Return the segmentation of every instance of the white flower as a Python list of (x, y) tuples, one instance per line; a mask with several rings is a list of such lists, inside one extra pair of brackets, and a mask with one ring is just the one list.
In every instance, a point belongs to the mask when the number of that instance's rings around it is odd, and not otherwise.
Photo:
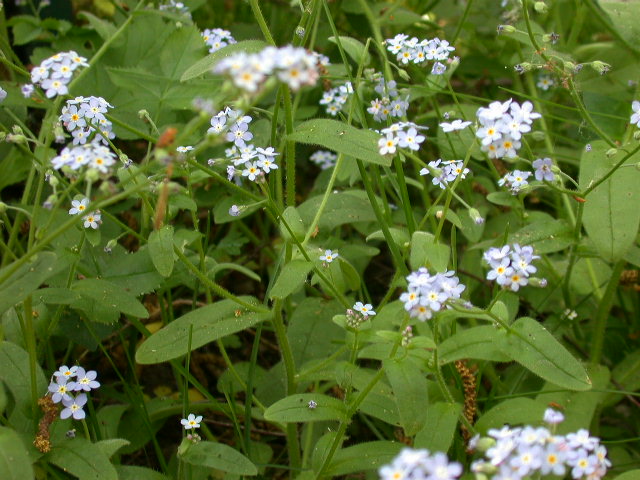
[(353, 307), (353, 310), (358, 312), (361, 313), (364, 317), (373, 316), (377, 313), (373, 310), (373, 306), (370, 304), (364, 304), (361, 302), (356, 302)]
[(551, 424), (558, 424), (564, 421), (564, 415), (559, 411), (555, 410), (551, 408), (547, 408), (544, 413), (544, 417), (543, 418), (546, 423)]
[(536, 86), (542, 90), (546, 91), (548, 90), (555, 85), (555, 83), (552, 78), (548, 75), (541, 75), (538, 79)]
[(634, 100), (632, 103), (632, 109), (634, 113), (631, 115), (630, 120), (630, 124), (634, 124), (638, 127), (640, 127), (640, 101)]
[(468, 121), (464, 121), (457, 119), (450, 123), (444, 122), (439, 124), (442, 129), (446, 133), (463, 129), (470, 125), (472, 122)]
[(238, 206), (236, 205), (232, 205), (229, 209), (228, 213), (229, 213), (230, 216), (234, 216), (235, 217), (240, 215), (240, 210)]
[(385, 137), (380, 138), (378, 142), (379, 150), (380, 155), (393, 154), (396, 152), (396, 146), (398, 142), (398, 138), (395, 137), (392, 133), (388, 133)]
[(90, 213), (84, 217), (83, 216), (84, 226), (86, 228), (98, 229), (99, 224), (101, 223), (101, 215), (98, 211)]
[(80, 200), (73, 200), (72, 203), (72, 207), (69, 211), (70, 216), (71, 215), (75, 215), (84, 213), (89, 203), (89, 199), (88, 198), (84, 198)]
[(199, 415), (200, 416), (195, 416), (194, 414), (190, 414), (185, 418), (181, 419), (181, 424), (184, 426), (185, 430), (200, 428), (200, 424), (202, 421), (203, 417)]
[(178, 146), (176, 149), (177, 152), (182, 153), (186, 153), (192, 150), (193, 150), (193, 146)]
[(552, 170), (553, 164), (552, 160), (549, 158), (545, 158), (543, 159), (537, 159), (533, 162), (533, 166), (535, 170), (535, 176), (536, 180), (541, 181), (545, 180), (548, 181), (552, 181), (555, 179), (555, 175)]
[(330, 250), (325, 250), (325, 251), (324, 255), (320, 256), (319, 259), (324, 262), (331, 263), (334, 259), (338, 257), (338, 252), (333, 252)]

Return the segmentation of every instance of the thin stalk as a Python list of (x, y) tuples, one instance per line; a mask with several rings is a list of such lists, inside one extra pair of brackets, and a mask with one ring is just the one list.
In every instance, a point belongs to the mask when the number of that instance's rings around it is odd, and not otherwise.
[(591, 365), (598, 365), (601, 361), (607, 322), (617, 288), (620, 280), (620, 276), (625, 265), (625, 260), (620, 260), (614, 265), (609, 282), (596, 312), (593, 339), (590, 351), (590, 361)]

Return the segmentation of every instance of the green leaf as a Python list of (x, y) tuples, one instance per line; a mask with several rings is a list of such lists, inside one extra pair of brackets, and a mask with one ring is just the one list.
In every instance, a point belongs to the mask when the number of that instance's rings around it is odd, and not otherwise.
[(278, 298), (282, 299), (287, 297), (299, 289), (305, 282), (309, 273), (313, 267), (313, 263), (302, 259), (293, 260), (284, 266), (268, 296), (273, 299)]
[(522, 228), (509, 236), (508, 243), (512, 244), (517, 242), (521, 245), (530, 245), (534, 247), (536, 254), (546, 254), (562, 250), (569, 247), (573, 240), (573, 231), (565, 220), (548, 219), (548, 220), (536, 221)]
[(121, 448), (130, 444), (128, 440), (120, 438), (115, 438), (111, 439), (106, 439), (95, 443), (105, 455), (110, 458)]
[[(321, 232), (332, 229), (340, 225), (361, 222), (368, 222), (376, 220), (375, 214), (368, 199), (363, 196), (364, 192), (347, 191), (333, 194), (328, 199), (323, 214), (320, 219), (318, 226)], [(311, 224), (322, 200), (322, 196), (315, 196), (306, 201), (298, 207), (298, 212), (305, 224)]]
[(211, 71), (214, 66), (221, 60), (225, 58), (240, 52), (251, 53), (258, 53), (269, 45), (261, 40), (245, 40), (225, 47), (215, 52), (200, 60), (185, 71), (179, 81), (184, 82)]
[(115, 25), (107, 21), (97, 17), (91, 13), (86, 11), (78, 12), (78, 17), (83, 18), (87, 20), (91, 26), (98, 34), (103, 40), (107, 40), (113, 36), (117, 29)]
[[(270, 318), (271, 312), (261, 313), (247, 312), (239, 308), (237, 304), (230, 300), (223, 300), (190, 312), (178, 318), (146, 339), (136, 352), (136, 361), (141, 364), (151, 364), (165, 362), (185, 355), (188, 351), (190, 329), (192, 328), (191, 348), (193, 350), (220, 338), (245, 329)], [(257, 303), (253, 297), (240, 297), (244, 300)]]
[[(32, 260), (19, 268), (4, 281), (0, 286), (0, 314), (23, 300), (49, 278), (64, 266), (60, 264), (56, 264), (57, 257), (55, 253), (51, 252), (43, 252), (34, 256)], [(14, 266), (10, 264), (0, 271), (0, 276)]]
[(86, 279), (76, 282), (71, 289), (78, 293), (82, 296), (103, 305), (108, 308), (139, 318), (148, 318), (149, 315), (145, 307), (132, 295), (124, 290), (119, 286), (106, 280), (96, 279)]
[[(363, 64), (365, 66), (371, 62), (371, 58), (369, 54), (366, 50), (364, 44), (358, 40), (347, 36), (338, 36), (340, 43), (346, 54), (354, 60), (357, 65)], [(334, 36), (330, 36), (327, 40), (337, 45), (339, 44)]]
[[(31, 401), (31, 388), (30, 379), (29, 356), (27, 352), (18, 346), (9, 342), (5, 341), (0, 343), (0, 381), (4, 381), (14, 398), (17, 406), (26, 410), (30, 409)], [(38, 392), (45, 392), (47, 389), (47, 383), (44, 375), (39, 365), (36, 363), (36, 387)]]
[(563, 388), (581, 391), (592, 389), (591, 381), (581, 364), (537, 321), (528, 317), (522, 317), (511, 325), (505, 348), (506, 355), (540, 377)]
[(392, 388), (400, 416), (400, 422), (407, 436), (412, 436), (422, 429), (426, 420), (426, 415), (428, 408), (428, 399), (427, 382), (424, 374), (419, 367), (412, 361), (407, 356), (400, 360), (390, 359), (383, 361), (383, 367), (390, 384)]
[(503, 401), (482, 415), (475, 424), (476, 430), (484, 435), (490, 428), (500, 428), (506, 424), (515, 426), (523, 424), (536, 425), (540, 423), (547, 405), (528, 398), (516, 398)]
[[(584, 205), (583, 221), (586, 231), (601, 256), (607, 261), (614, 262), (622, 258), (633, 243), (637, 235), (640, 222), (640, 193), (637, 187), (640, 182), (640, 171), (634, 168), (625, 167), (625, 165), (633, 165), (638, 162), (638, 154), (631, 157), (612, 175), (589, 194)], [(592, 142), (592, 150), (583, 153), (580, 163), (580, 188), (584, 189), (604, 176), (626, 153), (621, 150), (611, 158), (607, 157), (608, 145), (602, 141)]]
[(640, 469), (633, 469), (635, 470), (628, 471), (617, 476), (616, 476), (614, 480), (637, 480), (640, 476)]
[(157, 271), (164, 277), (170, 277), (174, 264), (173, 239), (174, 228), (169, 225), (165, 225), (159, 230), (154, 231), (150, 234), (148, 242), (149, 254)]
[(500, 362), (507, 362), (512, 359), (503, 352), (506, 347), (507, 337), (506, 331), (492, 326), (486, 325), (457, 331), (455, 334), (443, 341), (438, 347), (438, 361), (442, 365), (458, 360), (467, 358)]
[(438, 402), (434, 404), (431, 404), (427, 410), (425, 423), (423, 427), (416, 435), (414, 442), (414, 448), (425, 448), (431, 451), (436, 451), (447, 452), (453, 441), (458, 421), (459, 416), (462, 410), (462, 405), (457, 403), (450, 403)]
[[(640, 348), (626, 355), (615, 367), (612, 371), (612, 378), (615, 382), (616, 387), (625, 391), (637, 391), (640, 387)], [(604, 404), (609, 405), (615, 404), (625, 396), (622, 394), (609, 393), (605, 398)]]
[(280, 229), (283, 237), (287, 240), (294, 240), (291, 236), (293, 234), (301, 243), (305, 236), (305, 227), (301, 217), (297, 209), (294, 207), (289, 206), (282, 212), (282, 219), (280, 223)]
[(391, 462), (405, 445), (399, 442), (383, 441), (374, 441), (357, 444), (337, 451), (327, 470), (327, 475), (332, 477), (346, 475), (351, 473), (362, 472), (369, 470), (373, 470)]
[(614, 27), (620, 34), (624, 38), (632, 45), (636, 45), (640, 44), (640, 27), (636, 19), (640, 16), (640, 5), (635, 2), (631, 2), (624, 0), (601, 0), (597, 3), (609, 16)]
[[(304, 393), (287, 396), (268, 407), (264, 414), (265, 420), (272, 422), (280, 422), (285, 423), (302, 422), (306, 423), (327, 420), (339, 420), (343, 421), (347, 420), (347, 416), (345, 404), (341, 400), (321, 394), (311, 393)], [(310, 408), (309, 403), (312, 401), (316, 403), (315, 408)]]
[(246, 457), (239, 452), (228, 445), (206, 441), (202, 441), (197, 443), (190, 445), (187, 450), (181, 457), (183, 461), (192, 465), (198, 465), (207, 467), (238, 475), (247, 475), (251, 476), (259, 474), (256, 466)]
[(19, 480), (35, 478), (30, 458), (28, 452), (19, 435), (11, 429), (6, 427), (0, 427), (0, 477), (3, 480)]
[(45, 289), (40, 289), (34, 292), (33, 298), (47, 304), (64, 305), (68, 305), (80, 299), (81, 298), (80, 294), (67, 288), (43, 288)]
[(108, 457), (98, 446), (83, 438), (76, 438), (71, 440), (66, 440), (54, 444), (51, 450), (46, 456), (49, 462), (59, 467), (64, 471), (76, 476), (80, 480), (118, 480), (118, 475), (114, 467), (110, 462)]
[(119, 480), (170, 480), (166, 476), (151, 469), (137, 466), (119, 465), (115, 465)]
[(412, 269), (416, 270), (421, 267), (426, 267), (436, 272), (443, 272), (447, 269), (450, 253), (450, 247), (443, 244), (434, 243), (435, 238), (432, 234), (420, 231), (415, 231), (412, 237), (411, 242), (410, 264)]
[(287, 136), (287, 139), (301, 143), (319, 145), (339, 153), (359, 159), (366, 163), (371, 163), (386, 166), (391, 166), (391, 158), (380, 155), (378, 149), (379, 134), (369, 130), (360, 129), (336, 120), (326, 119), (314, 119), (298, 125), (293, 133)]

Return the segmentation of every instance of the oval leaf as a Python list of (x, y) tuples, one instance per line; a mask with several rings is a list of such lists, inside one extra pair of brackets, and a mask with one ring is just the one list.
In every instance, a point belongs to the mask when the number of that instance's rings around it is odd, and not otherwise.
[[(290, 423), (295, 422), (313, 422), (325, 420), (347, 420), (346, 408), (343, 402), (335, 398), (323, 394), (307, 393), (288, 396), (278, 401), (269, 407), (264, 413), (264, 418), (269, 421), (274, 422)], [(315, 402), (315, 407), (310, 406), (310, 402)]]
[(232, 45), (228, 45), (200, 60), (186, 70), (181, 76), (180, 81), (184, 82), (192, 79), (210, 71), (222, 59), (240, 52), (251, 53), (259, 52), (268, 45), (262, 40), (245, 40)]
[(34, 478), (34, 474), (30, 459), (26, 448), (17, 434), (11, 429), (4, 427), (0, 427), (0, 477), (4, 480), (20, 480)]
[(417, 365), (406, 357), (401, 360), (384, 360), (383, 367), (387, 377), (392, 388), (400, 416), (400, 422), (407, 436), (412, 436), (421, 430), (425, 423), (428, 407), (428, 395), (426, 378)]
[[(366, 66), (371, 62), (371, 58), (369, 54), (365, 49), (365, 45), (357, 39), (346, 36), (339, 36), (340, 45), (344, 50), (358, 65), (362, 64)], [(338, 45), (335, 37), (333, 35), (327, 39), (334, 44)]]
[(203, 466), (238, 475), (257, 475), (258, 471), (255, 465), (246, 457), (236, 450), (224, 444), (206, 441), (202, 441), (189, 446), (184, 455), (181, 456), (182, 460), (189, 464)]
[(70, 473), (75, 476), (80, 480), (118, 480), (118, 475), (114, 467), (110, 462), (108, 456), (96, 445), (83, 438), (76, 438), (72, 440), (65, 440), (56, 444), (47, 455), (48, 461), (59, 467), (64, 471)]
[(327, 475), (336, 476), (346, 475), (352, 473), (376, 469), (385, 464), (391, 463), (393, 459), (405, 445), (399, 442), (383, 441), (373, 441), (358, 444), (339, 450), (335, 455), (328, 469)]
[(585, 370), (577, 360), (536, 320), (526, 317), (522, 317), (513, 324), (507, 338), (505, 349), (506, 354), (532, 372), (544, 379), (560, 387), (580, 391), (592, 389), (592, 384)]
[(160, 229), (152, 232), (149, 237), (148, 243), (149, 253), (156, 270), (164, 277), (170, 277), (174, 264), (173, 239), (173, 227), (169, 225), (165, 225)]
[(293, 260), (286, 265), (282, 270), (275, 283), (269, 295), (270, 298), (278, 298), (282, 299), (287, 297), (299, 289), (304, 283), (313, 266), (312, 262), (301, 260)]
[(132, 295), (114, 283), (99, 279), (85, 279), (73, 284), (72, 289), (84, 297), (102, 304), (107, 307), (137, 318), (147, 318), (149, 315), (145, 307)]
[(287, 136), (287, 139), (302, 143), (319, 145), (332, 150), (361, 160), (366, 163), (371, 163), (390, 167), (391, 158), (380, 155), (378, 149), (378, 141), (381, 137), (373, 131), (360, 129), (336, 120), (326, 119), (314, 119), (298, 125), (293, 133)]
[(488, 325), (484, 326), (475, 327), (460, 331), (443, 341), (438, 348), (438, 361), (442, 365), (458, 360), (467, 358), (501, 362), (507, 362), (512, 359), (503, 352), (506, 344), (506, 331)]
[[(164, 362), (183, 356), (188, 352), (190, 330), (192, 326), (191, 341), (192, 350), (223, 337), (245, 329), (270, 318), (272, 313), (257, 313), (238, 310), (238, 305), (230, 300), (224, 300), (192, 311), (180, 317), (145, 340), (136, 353), (136, 361), (141, 364), (151, 364)], [(256, 301), (251, 297), (242, 297), (248, 301)]]

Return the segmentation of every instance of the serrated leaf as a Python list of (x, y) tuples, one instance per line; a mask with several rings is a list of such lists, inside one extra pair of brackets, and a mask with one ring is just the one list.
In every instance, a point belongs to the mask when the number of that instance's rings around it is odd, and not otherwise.
[[(264, 417), (266, 421), (286, 423), (303, 422), (305, 423), (328, 420), (347, 420), (346, 407), (342, 401), (324, 394), (308, 393), (287, 396), (268, 407), (264, 413)], [(315, 402), (316, 406), (312, 408), (308, 405), (311, 401)]]
[(258, 53), (269, 45), (261, 40), (245, 40), (225, 47), (215, 52), (200, 60), (185, 71), (179, 81), (184, 82), (211, 71), (214, 66), (221, 60), (225, 58), (240, 52), (251, 53)]
[[(185, 355), (188, 351), (190, 330), (192, 330), (191, 339), (191, 346), (192, 350), (218, 339), (245, 329), (270, 318), (271, 312), (261, 313), (247, 312), (230, 300), (224, 300), (197, 309), (178, 318), (146, 339), (138, 349), (136, 353), (136, 361), (141, 364), (151, 364), (165, 362)], [(253, 297), (240, 297), (244, 300), (257, 303)]]
[(407, 436), (412, 436), (422, 429), (426, 420), (426, 414), (428, 407), (428, 394), (426, 378), (418, 366), (407, 357), (400, 360), (390, 359), (383, 361), (383, 367), (390, 384), (392, 388), (395, 400), (400, 416), (400, 422)]
[(522, 317), (511, 325), (505, 346), (504, 353), (538, 376), (563, 388), (580, 391), (592, 389), (591, 381), (582, 365), (537, 321), (528, 317)]
[[(584, 204), (583, 223), (590, 238), (601, 256), (606, 260), (612, 262), (620, 260), (635, 241), (640, 223), (640, 193), (637, 187), (640, 182), (640, 171), (634, 168), (626, 168), (624, 165), (633, 165), (638, 162), (638, 154), (632, 156), (615, 172), (588, 195)], [(611, 157), (606, 156), (609, 146), (602, 141), (594, 141), (591, 151), (583, 153), (580, 163), (580, 188), (584, 189), (601, 178), (627, 154), (623, 150)]]
[(72, 285), (72, 289), (84, 297), (100, 303), (108, 308), (139, 318), (147, 318), (149, 314), (145, 307), (132, 295), (117, 285), (108, 281), (99, 279), (85, 279), (79, 281)]
[(9, 428), (5, 427), (0, 427), (0, 477), (3, 480), (19, 480), (35, 478), (31, 461), (27, 450), (21, 439), (16, 432)]
[(414, 448), (425, 448), (431, 451), (437, 451), (446, 452), (452, 444), (458, 421), (462, 409), (462, 405), (457, 403), (450, 403), (438, 402), (429, 406), (426, 413), (426, 419), (423, 428), (415, 435), (414, 444)]
[(273, 299), (278, 298), (282, 299), (287, 297), (299, 289), (304, 283), (313, 267), (313, 263), (309, 261), (299, 259), (297, 260), (293, 260), (284, 266), (274, 285), (269, 294), (269, 297)]
[(298, 125), (293, 133), (287, 136), (287, 139), (301, 143), (319, 145), (339, 153), (362, 160), (364, 162), (387, 166), (391, 166), (391, 158), (380, 155), (378, 148), (378, 141), (381, 137), (373, 131), (360, 129), (336, 120), (326, 119), (314, 119)]
[(228, 445), (206, 441), (202, 441), (191, 445), (181, 457), (183, 461), (192, 465), (197, 465), (215, 469), (238, 475), (257, 475), (258, 471), (255, 465), (246, 457), (239, 452)]
[[(365, 48), (365, 44), (354, 38), (346, 36), (338, 36), (340, 43), (346, 54), (354, 60), (357, 65), (363, 64), (365, 66), (371, 62), (371, 57)], [(337, 45), (339, 44), (334, 36), (330, 36), (327, 40)]]
[(118, 480), (118, 475), (114, 467), (110, 462), (108, 456), (96, 445), (83, 438), (76, 438), (72, 440), (66, 440), (54, 444), (51, 450), (46, 457), (49, 462), (59, 467), (64, 471), (76, 476), (80, 480)]
[(173, 238), (174, 228), (169, 225), (165, 225), (160, 229), (152, 232), (149, 237), (148, 242), (149, 254), (156, 269), (163, 277), (170, 277), (174, 264)]
[(453, 335), (442, 342), (438, 347), (438, 361), (442, 365), (458, 360), (467, 358), (500, 362), (507, 362), (512, 359), (503, 352), (506, 345), (506, 330), (486, 325), (484, 326), (474, 327), (464, 330), (459, 330)]
[[(51, 252), (42, 252), (34, 256), (32, 260), (19, 268), (4, 281), (0, 286), (0, 315), (7, 310), (24, 299), (50, 277), (65, 266), (60, 263), (56, 264), (57, 257), (55, 253)], [(0, 271), (0, 276), (9, 269), (14, 267), (10, 264)]]
[(383, 441), (363, 442), (337, 451), (327, 470), (327, 474), (333, 477), (345, 475), (352, 473), (361, 472), (377, 469), (381, 466), (390, 463), (405, 445), (399, 442)]

